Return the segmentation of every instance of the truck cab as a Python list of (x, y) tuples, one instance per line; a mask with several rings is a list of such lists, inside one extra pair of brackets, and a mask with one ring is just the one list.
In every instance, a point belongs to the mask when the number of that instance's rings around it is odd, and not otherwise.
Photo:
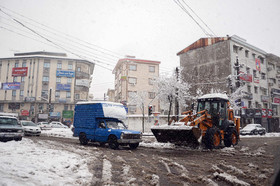
[(75, 107), (74, 124), (74, 136), (79, 137), (80, 143), (85, 146), (90, 141), (94, 142), (98, 142), (102, 145), (108, 143), (111, 149), (117, 149), (121, 145), (128, 145), (132, 149), (136, 149), (141, 141), (142, 137), (142, 133), (138, 131), (128, 130), (127, 127), (123, 121), (126, 117), (126, 113), (125, 109), (123, 105), (119, 103), (107, 102), (78, 102)]

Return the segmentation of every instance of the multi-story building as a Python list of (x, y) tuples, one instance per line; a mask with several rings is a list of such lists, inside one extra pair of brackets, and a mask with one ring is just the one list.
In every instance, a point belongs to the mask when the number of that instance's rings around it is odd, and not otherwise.
[(280, 121), (279, 119), (280, 117), (280, 57), (277, 56), (272, 54), (267, 54), (267, 62), (268, 66), (267, 70), (268, 74), (268, 92), (270, 96), (270, 107), (272, 111), (272, 117), (270, 120), (271, 126), (269, 129), (272, 131), (280, 131), (279, 125)]
[[(271, 106), (269, 102), (268, 81), (267, 72), (266, 52), (246, 42), (246, 40), (236, 36), (230, 37), (202, 38), (192, 44), (181, 51), (177, 54), (180, 58), (180, 65), (182, 69), (182, 76), (184, 81), (192, 84), (191, 93), (192, 95), (196, 95), (197, 90), (200, 89), (204, 94), (209, 93), (212, 91), (231, 93), (241, 86), (243, 87), (243, 91), (246, 95), (241, 100), (242, 111), (241, 114), (241, 119), (243, 126), (248, 123), (260, 123), (268, 129), (269, 118), (271, 118), (270, 112)], [(229, 77), (235, 77), (231, 83), (235, 84), (234, 88), (230, 88), (229, 83)]]
[(158, 61), (144, 60), (132, 58), (125, 58), (119, 60), (112, 73), (115, 74), (115, 101), (120, 102), (128, 106), (128, 114), (142, 114), (142, 112), (135, 102), (132, 104), (132, 97), (136, 95), (142, 95), (140, 96), (147, 95), (143, 97), (145, 101), (142, 101), (145, 107), (145, 114), (147, 114), (149, 105), (153, 105), (153, 111), (156, 112), (160, 111), (159, 105), (159, 101), (156, 97), (153, 84), (154, 79), (159, 76), (159, 66), (160, 62)]
[(65, 122), (72, 122), (74, 106), (77, 101), (84, 100), (88, 100), (89, 94), (89, 89), (94, 68), (94, 63), (84, 60), (68, 58), (65, 53), (56, 53), (46, 52), (15, 53), (14, 57), (4, 58), (0, 58), (0, 112), (10, 113), (14, 113), (18, 115), (20, 119), (32, 120), (36, 122), (38, 121), (55, 120)]

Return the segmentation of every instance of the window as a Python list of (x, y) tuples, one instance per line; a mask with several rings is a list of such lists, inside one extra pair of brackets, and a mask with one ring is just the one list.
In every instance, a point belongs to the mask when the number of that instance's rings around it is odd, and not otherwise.
[(55, 93), (55, 97), (60, 97), (60, 91), (56, 91)]
[(44, 68), (50, 68), (50, 62), (46, 62), (45, 60), (44, 64)]
[(151, 78), (149, 78), (148, 82), (149, 80), (148, 84), (149, 82), (149, 85), (153, 85), (154, 83), (154, 79)]
[(255, 54), (253, 52), (252, 55), (253, 59), (255, 59)]
[(17, 82), (17, 77), (13, 77), (13, 82)]
[(266, 78), (266, 74), (265, 73), (261, 73), (261, 79), (265, 80)]
[(60, 83), (61, 81), (61, 77), (57, 77), (56, 80), (57, 83)]
[(249, 56), (249, 51), (247, 50), (245, 50), (245, 57), (248, 58)]
[(19, 67), (19, 62), (17, 60), (15, 63), (15, 67)]
[(131, 113), (135, 113), (136, 111), (136, 105), (129, 105), (128, 107), (128, 111)]
[(262, 89), (262, 93), (263, 95), (267, 95), (267, 89), (263, 88)]
[(23, 77), (25, 76), (21, 77), (21, 82), (24, 82), (25, 81), (25, 77)]
[(68, 70), (72, 70), (73, 69), (73, 65), (72, 64), (68, 64)]
[(258, 93), (258, 87), (254, 87), (254, 91), (257, 95)]
[(137, 69), (137, 65), (132, 64), (134, 65), (130, 64), (129, 66), (129, 70), (134, 71), (138, 70)]
[(246, 67), (246, 73), (249, 74), (250, 74), (250, 68), (248, 67)]
[(148, 95), (149, 95), (149, 99), (154, 99), (155, 97), (155, 93), (153, 92), (149, 92)]
[(49, 77), (47, 76), (43, 76), (43, 82), (49, 82)]
[(64, 110), (68, 110), (68, 105), (64, 105)]
[(48, 96), (48, 90), (42, 90), (41, 95), (41, 97), (47, 98)]
[(76, 100), (80, 100), (80, 94), (75, 94), (75, 98)]
[(23, 97), (24, 95), (24, 90), (20, 90), (20, 96)]
[(26, 61), (23, 61), (22, 66), (22, 67), (26, 67)]
[(255, 104), (255, 108), (259, 108), (260, 106), (260, 105), (256, 100)]
[(237, 54), (238, 52), (238, 47), (235, 45), (233, 45), (233, 52)]
[(12, 96), (15, 97), (16, 97), (16, 90), (13, 90), (12, 92)]
[(149, 66), (149, 72), (155, 72), (155, 66)]
[(77, 67), (77, 71), (80, 72), (81, 72), (81, 67)]
[(137, 82), (137, 78), (131, 77), (129, 77), (128, 80), (129, 84), (136, 84)]
[(253, 70), (253, 75), (255, 79), (257, 76), (256, 70)]
[(67, 91), (66, 94), (66, 98), (71, 98), (71, 92)]
[(247, 87), (248, 92), (251, 93), (251, 86), (249, 84)]
[(259, 58), (261, 62), (261, 64), (264, 64), (264, 58), (263, 57), (259, 57)]
[(248, 101), (248, 108), (251, 108), (252, 106), (252, 102), (250, 101)]
[(4, 104), (0, 104), (0, 111), (3, 112), (4, 108)]
[(70, 84), (72, 83), (72, 78), (67, 78), (67, 83)]
[(59, 61), (57, 64), (57, 69), (62, 69), (62, 63)]
[(276, 79), (272, 78), (270, 78), (269, 81), (269, 83), (274, 83), (275, 84), (276, 83)]

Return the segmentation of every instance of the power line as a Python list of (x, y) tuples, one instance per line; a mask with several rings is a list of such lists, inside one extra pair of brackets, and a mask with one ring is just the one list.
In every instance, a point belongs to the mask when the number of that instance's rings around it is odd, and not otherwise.
[[(116, 58), (121, 58), (124, 56), (122, 55), (107, 49), (101, 47), (97, 45), (95, 45), (86, 41), (83, 41), (78, 38), (67, 34), (55, 29), (41, 23), (25, 16), (18, 13), (2, 6), (0, 6), (1, 7), (15, 14), (20, 16), (33, 22), (49, 29), (61, 33), (61, 35), (69, 37), (72, 39), (73, 38), (78, 41), (81, 42), (85, 43), (86, 45), (80, 43), (79, 44), (89, 48), (96, 51), (100, 52), (104, 54), (109, 55)], [(90, 45), (96, 47), (108, 52), (113, 53), (111, 54), (107, 53), (100, 50), (95, 49), (91, 47), (87, 46), (88, 45)], [(52, 33), (56, 35), (58, 34), (56, 33), (51, 32)], [(72, 42), (77, 42), (72, 40)], [(46, 31), (45, 29), (41, 28), (42, 29)], [(0, 10), (2, 11), (1, 8)], [(70, 38), (65, 38), (68, 39)], [(30, 22), (29, 24), (31, 24)], [(48, 31), (49, 32), (51, 31)]]
[(188, 15), (189, 15), (189, 16), (199, 27), (204, 33), (206, 36), (212, 36), (196, 21), (196, 20), (188, 11), (181, 3), (179, 0), (174, 0), (175, 3)]

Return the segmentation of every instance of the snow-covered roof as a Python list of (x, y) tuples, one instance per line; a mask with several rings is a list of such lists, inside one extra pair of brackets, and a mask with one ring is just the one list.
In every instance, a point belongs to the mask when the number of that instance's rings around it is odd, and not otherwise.
[(123, 106), (123, 104), (115, 102), (103, 101), (81, 101), (83, 102), (78, 102), (75, 104), (96, 104), (100, 103), (103, 104), (107, 104), (118, 105)]
[(205, 99), (218, 98), (222, 99), (229, 100), (228, 96), (225, 94), (219, 93), (215, 93), (213, 94), (206, 94), (198, 98), (199, 99)]

